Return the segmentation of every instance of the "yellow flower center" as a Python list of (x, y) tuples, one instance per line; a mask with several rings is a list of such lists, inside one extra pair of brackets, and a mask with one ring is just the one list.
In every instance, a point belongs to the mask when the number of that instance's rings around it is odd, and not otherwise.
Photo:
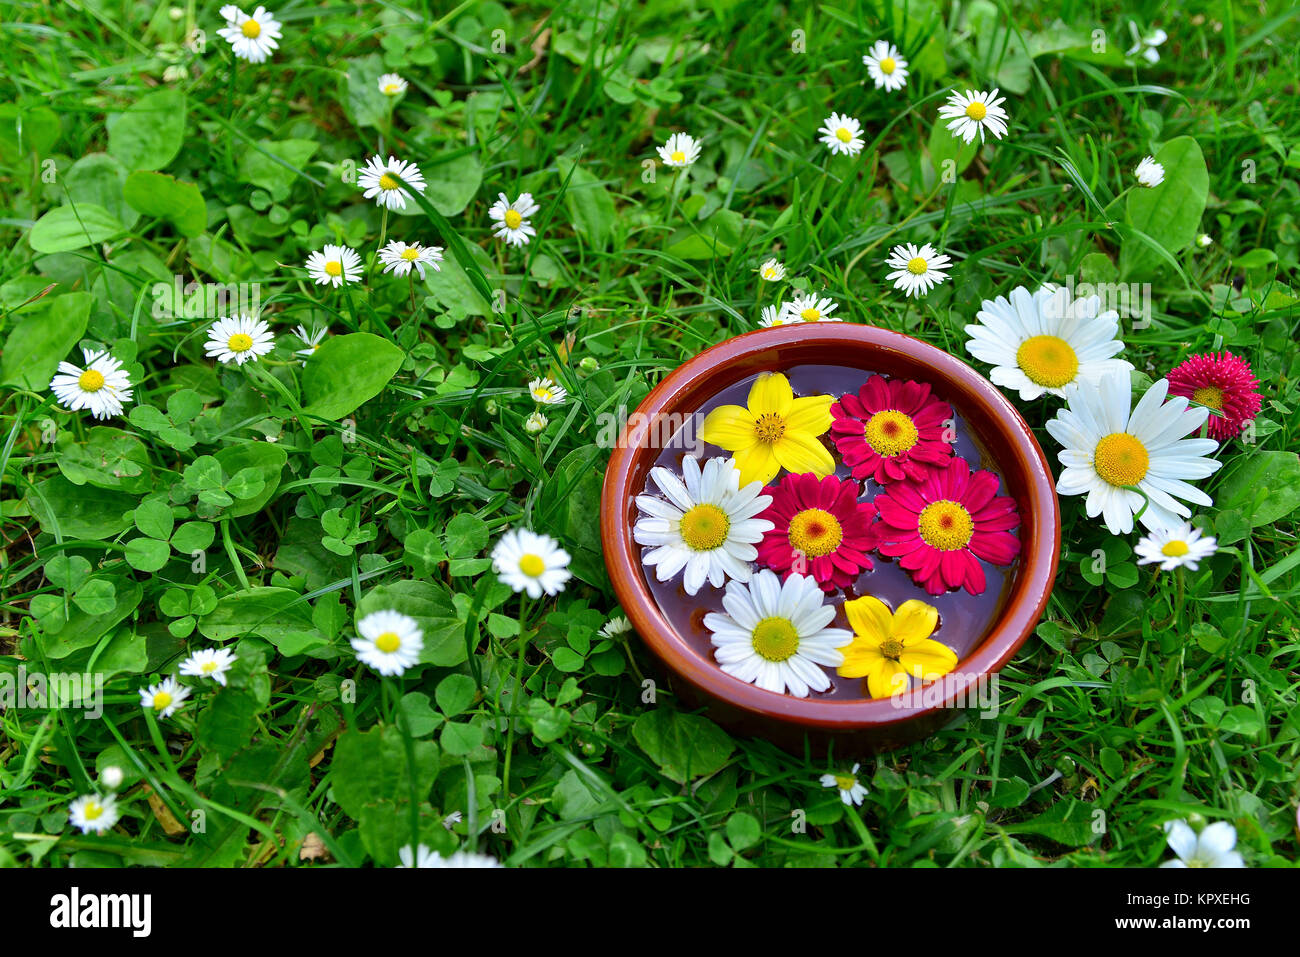
[(881, 72), (887, 75), (892, 74), (895, 70), (897, 65), (895, 60), (889, 56), (879, 61), (879, 68)]
[(243, 23), (241, 30), (244, 37), (252, 39), (260, 36), (261, 30), (261, 25), (254, 19), (250, 18)]
[(760, 442), (774, 443), (782, 438), (786, 429), (785, 419), (778, 413), (765, 413), (756, 418), (755, 433)]
[(385, 190), (395, 190), (399, 188), (399, 183), (396, 177), (386, 171), (379, 179), (379, 186)]
[(551, 401), (553, 397), (553, 393), (551, 389), (547, 387), (535, 389), (533, 393), (535, 399), (540, 402), (547, 402)]
[(1094, 454), (1094, 467), (1098, 475), (1111, 485), (1119, 487), (1134, 486), (1145, 477), (1149, 468), (1149, 455), (1144, 445), (1129, 433), (1117, 432), (1105, 436), (1098, 442)]
[(879, 650), (881, 655), (886, 658), (895, 661), (899, 660), (904, 649), (903, 643), (899, 640), (895, 638), (890, 638), (881, 643)]
[(853, 134), (846, 127), (840, 127), (835, 134), (838, 140), (845, 143), (849, 143), (853, 138)]
[(231, 352), (242, 353), (250, 350), (253, 346), (253, 339), (248, 335), (241, 333), (237, 333), (229, 337), (228, 342), (228, 347)]
[(837, 788), (842, 791), (850, 791), (857, 786), (857, 779), (850, 775), (836, 775), (834, 778)]
[(408, 261), (414, 261), (418, 259), (420, 255), (420, 251), (418, 247), (412, 247), (404, 250), (401, 254), (401, 258)]
[(389, 83), (384, 86), (383, 91), (386, 95), (396, 95), (401, 89), (400, 85), (396, 83)]
[(812, 508), (800, 511), (790, 520), (788, 528), (788, 537), (792, 546), (807, 556), (817, 558), (834, 552), (842, 542), (843, 532), (840, 522), (830, 513), (821, 509)]
[(776, 268), (772, 267), (767, 267), (762, 272), (763, 278), (769, 280), (773, 280), (776, 278), (777, 272)]
[(389, 631), (381, 634), (375, 639), (375, 645), (376, 649), (386, 654), (390, 654), (398, 650), (401, 644), (400, 636), (397, 633)]
[(340, 261), (330, 261), (325, 263), (324, 268), (325, 273), (330, 276), (336, 277), (341, 275), (343, 271)]
[(921, 275), (925, 274), (928, 268), (927, 261), (922, 257), (918, 256), (909, 260), (907, 264), (907, 268), (909, 272), (915, 275)]
[(97, 370), (91, 369), (87, 369), (80, 376), (78, 380), (78, 384), (81, 390), (87, 392), (96, 392), (105, 386), (105, 380), (103, 374)]
[(797, 652), (799, 645), (798, 633), (791, 621), (783, 617), (769, 617), (759, 621), (752, 632), (752, 647), (758, 655), (768, 661), (776, 663), (786, 661)]
[(1074, 380), (1079, 366), (1077, 355), (1072, 347), (1060, 337), (1049, 335), (1039, 335), (1026, 339), (1016, 352), (1017, 364), (1030, 380), (1038, 385), (1050, 388), (1059, 388)]
[(821, 311), (814, 307), (809, 307), (802, 310), (800, 314), (802, 319), (806, 321), (813, 322), (820, 320)]
[(973, 518), (968, 510), (958, 502), (942, 499), (929, 504), (921, 512), (918, 521), (918, 530), (922, 539), (934, 549), (947, 552), (962, 549), (968, 545), (974, 530)]
[(726, 541), (730, 527), (730, 520), (724, 511), (716, 505), (703, 503), (690, 508), (683, 516), (680, 525), (682, 537), (686, 544), (695, 551), (710, 551), (719, 547)]
[(205, 674), (209, 674), (217, 670), (218, 664), (215, 660), (207, 660), (201, 666), (201, 671)]
[(919, 432), (911, 417), (897, 410), (886, 410), (876, 413), (868, 420), (864, 428), (864, 437), (875, 453), (885, 457), (893, 457), (912, 448), (918, 442)]
[(671, 153), (671, 160), (675, 163), (684, 163), (686, 158), (684, 151), (680, 150), (676, 150)]
[(517, 211), (513, 209), (508, 209), (504, 215), (504, 221), (506, 226), (510, 229), (518, 229), (522, 222), (522, 215)]
[(84, 807), (83, 814), (86, 820), (96, 820), (103, 816), (104, 810), (100, 804), (92, 801), (87, 803)]
[(968, 117), (978, 122), (984, 119), (987, 113), (987, 107), (982, 103), (977, 101), (969, 104), (965, 112)]
[(154, 695), (152, 705), (156, 711), (161, 711), (167, 708), (173, 702), (173, 697), (169, 692), (161, 691)]
[(1220, 388), (1213, 386), (1205, 386), (1195, 390), (1192, 395), (1192, 399), (1196, 402), (1215, 410), (1222, 410), (1225, 398), (1224, 392)]
[(535, 578), (543, 574), (546, 568), (544, 559), (534, 553), (529, 553), (522, 556), (519, 562), (519, 570), (524, 574), (530, 577)]
[(1167, 557), (1180, 557), (1188, 554), (1190, 549), (1186, 542), (1181, 540), (1174, 540), (1165, 544), (1161, 549), (1161, 553)]

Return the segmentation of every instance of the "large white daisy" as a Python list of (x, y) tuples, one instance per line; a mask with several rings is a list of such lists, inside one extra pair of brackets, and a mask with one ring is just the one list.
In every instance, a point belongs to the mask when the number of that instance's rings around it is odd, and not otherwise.
[(508, 585), (516, 592), (526, 592), (532, 599), (539, 599), (543, 594), (554, 595), (563, 590), (572, 573), (568, 569), (571, 557), (552, 537), (525, 529), (516, 529), (505, 532), (491, 552), (492, 562), (500, 580)]
[(969, 144), (978, 135), (982, 144), (986, 130), (1000, 140), (1007, 132), (1008, 113), (1001, 105), (1007, 98), (998, 96), (998, 88), (989, 93), (968, 90), (963, 94), (953, 91), (946, 104), (940, 107), (940, 120), (949, 120), (948, 130)]
[(169, 677), (150, 687), (139, 690), (141, 708), (154, 710), (160, 718), (168, 718), (177, 711), (190, 694), (190, 689), (180, 684), (175, 677)]
[(224, 647), (215, 649), (201, 649), (192, 653), (188, 658), (181, 663), (178, 670), (180, 675), (211, 679), (221, 686), (226, 686), (226, 672), (230, 670), (238, 659), (234, 653)]
[(839, 307), (833, 299), (820, 297), (815, 294), (795, 296), (793, 300), (783, 303), (783, 318), (787, 321), (792, 321), (796, 319), (806, 322), (831, 321), (840, 321), (839, 317), (829, 315)]
[(124, 403), (132, 401), (133, 393), (129, 377), (121, 362), (107, 353), (90, 349), (82, 349), (86, 365), (84, 369), (65, 361), (60, 363), (50, 385), (57, 401), (71, 411), (90, 410), (95, 419), (105, 419), (122, 413)]
[(386, 164), (379, 154), (371, 157), (358, 176), (357, 184), (366, 199), (374, 199), (377, 205), (393, 209), (403, 209), (411, 195), (407, 187), (423, 194), (427, 185), (417, 165), (412, 162), (400, 161), (390, 155)]
[(1234, 826), (1225, 820), (1208, 824), (1198, 835), (1186, 821), (1175, 820), (1164, 823), (1164, 827), (1169, 847), (1177, 855), (1175, 859), (1161, 863), (1161, 868), (1246, 868), (1241, 852), (1236, 851), (1237, 835)]
[(420, 278), (424, 280), (426, 265), (436, 271), (442, 270), (440, 264), (443, 259), (442, 247), (424, 246), (418, 243), (409, 244), (399, 241), (392, 241), (383, 247), (379, 254), (385, 273), (392, 272), (398, 276), (407, 275), (413, 267), (417, 270)]
[(358, 254), (348, 246), (327, 244), (321, 250), (310, 253), (305, 265), (311, 279), (318, 284), (327, 284), (337, 287), (346, 283), (351, 283), (360, 279), (362, 263)]
[(215, 357), (222, 363), (235, 362), (238, 366), (268, 353), (274, 348), (274, 337), (266, 322), (244, 315), (219, 319), (210, 329), (205, 347), (206, 354), (210, 357)]
[(68, 806), (70, 823), (85, 833), (102, 833), (112, 828), (121, 817), (114, 795), (87, 794), (74, 799)]
[(531, 194), (525, 191), (512, 204), (504, 193), (498, 193), (498, 200), (489, 210), (489, 216), (497, 225), (494, 231), (494, 235), (512, 245), (525, 246), (536, 233), (528, 218), (540, 210), (540, 206), (535, 203)]
[(685, 133), (675, 133), (670, 136), (665, 145), (658, 147), (659, 156), (666, 165), (677, 168), (682, 168), (692, 165), (699, 157), (701, 150), (701, 145), (700, 141)]
[(908, 61), (902, 58), (898, 50), (893, 44), (880, 39), (872, 45), (868, 54), (863, 56), (863, 61), (876, 88), (894, 92), (906, 85)]
[(833, 112), (824, 122), (819, 131), (821, 135), (818, 140), (826, 145), (833, 154), (856, 155), (863, 149), (865, 142), (861, 135), (862, 127), (858, 120), (850, 116)]
[(1214, 554), (1217, 549), (1217, 539), (1210, 536), (1203, 536), (1201, 530), (1194, 527), (1189, 523), (1182, 523), (1172, 527), (1156, 529), (1139, 541), (1135, 549), (1139, 565), (1158, 563), (1163, 572), (1186, 566), (1192, 571), (1197, 571), (1200, 562)]
[(350, 640), (359, 661), (383, 675), (398, 676), (417, 664), (424, 645), (422, 631), (415, 619), (394, 610), (384, 610), (371, 613), (357, 622), (358, 637)]
[(235, 56), (253, 63), (263, 63), (277, 47), (281, 32), (281, 24), (263, 6), (258, 6), (251, 15), (244, 13), (237, 5), (225, 5), (220, 10), (220, 15), (226, 22), (225, 26), (216, 32), (230, 44)]
[(920, 247), (909, 244), (894, 246), (885, 264), (895, 269), (885, 277), (908, 297), (924, 295), (933, 287), (945, 281), (951, 259), (945, 254), (939, 254), (928, 242)]

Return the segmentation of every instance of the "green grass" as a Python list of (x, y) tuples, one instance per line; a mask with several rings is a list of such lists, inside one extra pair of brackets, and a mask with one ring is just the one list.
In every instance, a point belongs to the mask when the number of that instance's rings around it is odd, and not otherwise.
[[(475, 3), (282, 4), (282, 45), (267, 64), (232, 63), (214, 3), (178, 5), (72, 0), (10, 6), (0, 27), (7, 88), (0, 116), (3, 551), (0, 555), (0, 674), (94, 671), (107, 677), (101, 719), (72, 703), (0, 713), (0, 864), (299, 866), (308, 834), (332, 863), (391, 866), (412, 836), (441, 851), (473, 846), (514, 865), (1153, 866), (1168, 857), (1160, 824), (1194, 814), (1233, 822), (1249, 865), (1286, 865), (1295, 858), (1300, 712), (1297, 702), (1297, 332), (1300, 151), (1295, 10), (1261, 15), (1256, 3), (1189, 3), (1169, 22), (1166, 4), (843, 4), (567, 2), (556, 7)], [(685, 712), (638, 640), (605, 643), (594, 634), (617, 611), (593, 523), (607, 451), (596, 444), (603, 415), (629, 409), (686, 357), (755, 325), (761, 307), (795, 291), (824, 290), (844, 318), (906, 332), (959, 355), (981, 299), (1047, 282), (1123, 280), (1151, 284), (1152, 325), (1122, 328), (1128, 360), (1153, 379), (1190, 354), (1227, 348), (1249, 359), (1265, 391), (1253, 441), (1225, 443), (1202, 518), (1225, 547), (1196, 574), (1155, 574), (1065, 498), (1061, 570), (1042, 625), (1003, 673), (999, 715), (963, 714), (927, 741), (864, 760), (865, 805), (847, 810), (817, 779), (855, 756), (793, 757), (760, 740), (733, 738)], [(259, 364), (214, 367), (201, 348), (208, 320), (155, 314), (156, 283), (255, 283), (280, 346)], [(558, 599), (524, 603), (493, 579), (485, 556), (501, 530), (521, 524), (555, 535), (574, 556), (575, 579)], [(102, 424), (54, 405), (47, 381), (80, 341), (108, 348), (129, 367), (136, 394), (125, 415)], [(397, 681), (359, 666), (347, 642), (359, 613), (390, 605), (420, 610), (433, 663)], [(240, 655), (227, 689), (201, 688), (175, 717), (155, 722), (136, 693), (215, 640)], [(431, 203), (385, 219), (348, 179), (367, 155), (389, 152), (421, 164)], [(1012, 121), (1007, 138), (963, 152), (935, 119), (952, 87), (1003, 90)], [(884, 280), (890, 246), (929, 240), (955, 259), (952, 278), (922, 300), (906, 300)], [(1182, 136), (1200, 147), (1157, 215), (1134, 208), (1132, 168)], [(67, 823), (67, 805), (109, 764), (123, 767), (122, 821), (107, 835), (83, 835)], [(447, 246), (444, 270), (415, 285), (370, 269), (381, 236)], [(356, 247), (368, 270), (362, 283), (338, 291), (310, 284), (301, 268), (309, 252), (336, 241)], [(492, 238), (487, 207), (526, 189), (538, 199), (537, 240), (518, 251)], [(305, 371), (292, 355), (296, 324), (378, 337)], [(900, 44), (914, 74), (898, 95), (872, 90), (860, 57), (879, 36)], [(552, 374), (572, 395), (538, 437), (525, 434), (526, 380)], [(859, 117), (869, 145), (858, 159), (830, 158), (814, 131), (832, 109)], [(672, 130), (705, 137), (702, 160), (682, 175), (642, 165)], [(1170, 31), (1157, 65), (1125, 58), (1131, 20)], [(412, 83), (391, 117), (376, 104), (375, 76), (392, 69)], [(163, 181), (137, 175), (155, 167), (199, 189), (207, 222)], [(1205, 249), (1171, 221), (1204, 196)], [(1040, 427), (1057, 405), (1019, 402), (1055, 467), (1056, 444)], [(778, 290), (756, 281), (754, 267), (776, 254), (794, 280)], [(64, 220), (62, 252), (38, 251), (34, 222)], [(184, 95), (146, 114), (123, 111), (162, 88)], [(144, 522), (144, 501), (171, 507), (172, 534)], [(90, 243), (91, 204), (109, 210), (107, 231)], [(201, 55), (181, 45), (194, 24), (207, 31)], [(659, 680), (656, 705), (642, 703), (643, 677)], [(122, 198), (133, 172), (144, 216)]]

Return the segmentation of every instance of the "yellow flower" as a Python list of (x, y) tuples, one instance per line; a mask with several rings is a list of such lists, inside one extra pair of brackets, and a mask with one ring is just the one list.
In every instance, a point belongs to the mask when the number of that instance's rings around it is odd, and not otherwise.
[(702, 440), (732, 452), (741, 474), (741, 487), (755, 481), (770, 482), (783, 467), (793, 473), (813, 473), (823, 478), (835, 470), (834, 459), (818, 439), (832, 425), (831, 396), (814, 396), (795, 398), (788, 379), (780, 373), (762, 373), (752, 386), (748, 398), (748, 408), (732, 405), (718, 407), (707, 415), (701, 431)]
[(893, 614), (884, 603), (871, 595), (845, 602), (845, 610), (854, 633), (854, 640), (842, 650), (845, 661), (837, 670), (839, 675), (850, 678), (866, 677), (870, 695), (874, 698), (888, 697), (907, 688), (906, 674), (928, 682), (946, 675), (957, 666), (957, 654), (950, 647), (928, 637), (938, 625), (937, 608), (917, 600), (907, 600)]

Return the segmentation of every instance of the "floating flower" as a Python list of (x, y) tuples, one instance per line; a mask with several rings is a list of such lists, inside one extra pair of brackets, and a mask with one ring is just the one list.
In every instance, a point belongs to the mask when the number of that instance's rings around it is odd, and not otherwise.
[(524, 424), (524, 429), (527, 434), (536, 435), (544, 431), (549, 423), (548, 419), (544, 414), (539, 411), (534, 411), (526, 417)]
[(681, 168), (688, 167), (698, 160), (701, 150), (701, 142), (686, 133), (675, 133), (670, 136), (665, 145), (658, 147), (658, 153), (663, 162), (670, 167)]
[(821, 776), (820, 782), (823, 787), (839, 789), (841, 801), (847, 806), (860, 806), (868, 792), (867, 788), (859, 782), (857, 775), (861, 767), (860, 763), (855, 763), (848, 774), (839, 775), (827, 773)]
[(829, 298), (818, 297), (815, 293), (796, 297), (791, 301), (784, 303), (782, 307), (787, 319), (795, 318), (807, 322), (830, 321), (840, 321), (838, 317), (834, 317), (830, 315), (839, 306), (836, 302)]
[(845, 611), (854, 633), (853, 641), (843, 650), (845, 662), (836, 670), (842, 677), (866, 678), (868, 692), (872, 698), (885, 698), (906, 690), (908, 675), (923, 681), (932, 681), (949, 673), (957, 666), (957, 654), (946, 645), (930, 637), (938, 626), (939, 616), (936, 608), (918, 600), (905, 600), (894, 613), (880, 600), (872, 596), (864, 596), (845, 602)]
[(409, 244), (399, 241), (391, 241), (380, 252), (379, 257), (384, 266), (384, 273), (392, 272), (398, 276), (407, 275), (414, 266), (422, 281), (425, 277), (426, 265), (436, 271), (442, 270), (440, 264), (443, 259), (442, 247), (432, 246), (424, 246), (418, 243)]
[(877, 374), (870, 377), (856, 393), (845, 393), (830, 409), (833, 420), (830, 430), (832, 439), (855, 480), (870, 478), (881, 484), (906, 479), (920, 480), (937, 468), (945, 466), (953, 456), (953, 447), (948, 432), (953, 416), (952, 406), (933, 397), (927, 383), (896, 379), (891, 380)]
[(188, 697), (190, 693), (189, 689), (181, 684), (173, 677), (169, 677), (146, 689), (138, 689), (142, 707), (156, 712), (160, 718), (167, 718), (174, 714)]
[(549, 377), (533, 378), (528, 385), (528, 391), (534, 402), (543, 405), (562, 404), (567, 398), (567, 392), (564, 388), (559, 386)]
[(247, 361), (255, 361), (260, 356), (268, 353), (274, 348), (274, 337), (266, 322), (244, 315), (220, 319), (210, 327), (205, 349), (207, 355), (227, 364), (233, 361), (240, 366)]
[(377, 205), (393, 210), (405, 209), (407, 200), (412, 198), (408, 188), (423, 194), (427, 185), (416, 163), (401, 161), (390, 155), (386, 164), (381, 155), (373, 155), (357, 177), (357, 184), (366, 199), (374, 199)]
[(1138, 565), (1159, 563), (1161, 571), (1167, 571), (1186, 566), (1192, 571), (1198, 570), (1199, 563), (1215, 553), (1218, 547), (1215, 537), (1202, 537), (1202, 532), (1186, 522), (1175, 526), (1157, 529), (1139, 540), (1135, 550), (1139, 558)]
[(309, 333), (302, 324), (295, 327), (294, 333), (304, 345), (303, 349), (296, 350), (294, 354), (302, 358), (302, 364), (306, 366), (306, 360), (312, 357), (320, 347), (321, 343), (328, 334), (328, 327), (319, 327)]
[(1155, 161), (1153, 156), (1148, 155), (1142, 159), (1134, 170), (1134, 174), (1140, 184), (1146, 187), (1154, 187), (1163, 183), (1165, 172), (1163, 165)]
[(95, 419), (105, 419), (122, 413), (124, 403), (132, 401), (133, 395), (130, 379), (121, 362), (104, 351), (83, 349), (84, 369), (65, 361), (59, 363), (56, 375), (51, 379), (50, 388), (58, 402), (71, 411), (89, 410)]
[(258, 6), (250, 16), (234, 5), (224, 5), (218, 13), (227, 24), (216, 32), (230, 44), (235, 57), (254, 63), (263, 63), (277, 47), (281, 32), (281, 24), (263, 6)]
[(905, 296), (922, 295), (928, 293), (930, 289), (946, 280), (951, 257), (939, 253), (928, 243), (920, 247), (910, 244), (894, 246), (885, 264), (895, 269), (885, 277), (894, 282), (895, 288), (905, 292)]
[(535, 203), (531, 193), (524, 192), (512, 203), (508, 201), (506, 194), (498, 193), (498, 200), (489, 210), (489, 217), (498, 224), (494, 232), (495, 236), (511, 245), (520, 246), (528, 244), (531, 237), (536, 235), (535, 229), (531, 226), (528, 218), (540, 210), (540, 206)]
[(799, 698), (830, 688), (831, 680), (821, 666), (836, 667), (844, 662), (840, 649), (850, 642), (853, 634), (844, 629), (828, 627), (835, 616), (835, 607), (823, 604), (822, 592), (812, 578), (793, 574), (782, 583), (774, 572), (764, 569), (756, 572), (749, 586), (737, 580), (729, 582), (722, 602), (726, 613), (706, 613), (703, 624), (710, 630), (716, 658), (724, 672), (738, 679), (779, 694), (786, 693)]
[(891, 92), (905, 87), (908, 74), (908, 61), (902, 58), (897, 48), (887, 41), (879, 40), (872, 45), (868, 54), (862, 58), (876, 89), (884, 89)]
[(569, 570), (570, 556), (552, 537), (525, 529), (513, 529), (503, 534), (491, 553), (493, 566), (500, 580), (517, 592), (526, 592), (530, 598), (539, 599), (543, 593), (553, 596), (563, 590), (571, 575)]
[(763, 489), (771, 498), (771, 504), (761, 515), (775, 526), (766, 533), (758, 547), (758, 563), (787, 576), (792, 573), (810, 575), (826, 593), (851, 585), (861, 572), (871, 570), (874, 565), (868, 554), (874, 546), (875, 538), (872, 526), (877, 511), (871, 503), (857, 501), (862, 491), (858, 483), (831, 475), (820, 479), (812, 474), (787, 474), (780, 484)]
[(1257, 390), (1259, 383), (1246, 360), (1226, 351), (1192, 356), (1174, 368), (1167, 376), (1170, 396), (1184, 396), (1212, 411), (1208, 421), (1208, 436), (1221, 442), (1237, 436), (1248, 421), (1252, 421), (1260, 411), (1263, 400)]
[(87, 794), (78, 797), (69, 804), (68, 810), (70, 823), (85, 833), (103, 833), (109, 830), (116, 824), (120, 817), (114, 795)]
[(785, 303), (779, 306), (771, 305), (763, 307), (759, 327), (773, 327), (803, 322), (797, 315), (787, 312)]
[(770, 482), (783, 467), (791, 472), (810, 472), (820, 476), (830, 475), (835, 469), (834, 460), (818, 439), (831, 425), (831, 396), (810, 396), (795, 398), (788, 379), (780, 373), (761, 373), (753, 384), (748, 395), (747, 406), (721, 405), (706, 416), (700, 434), (704, 441), (735, 453), (735, 461), (740, 470), (740, 483)]
[(1110, 370), (1131, 371), (1132, 364), (1114, 357), (1125, 348), (1118, 338), (1118, 313), (1113, 310), (1100, 313), (1101, 297), (1072, 298), (1069, 289), (1046, 285), (1031, 295), (1025, 287), (1014, 288), (1008, 296), (984, 301), (977, 315), (980, 324), (965, 325), (965, 332), (972, 337), (965, 346), (973, 357), (993, 365), (990, 380), (1003, 388), (1019, 390), (1021, 400), (1030, 401), (1047, 393), (1062, 397), (1065, 387), (1079, 383), (1094, 385)]
[(1164, 826), (1169, 847), (1176, 855), (1175, 859), (1163, 863), (1160, 867), (1177, 868), (1246, 868), (1243, 857), (1235, 848), (1237, 841), (1236, 829), (1228, 822), (1220, 821), (1208, 825), (1198, 835), (1185, 820), (1167, 821)]
[(918, 482), (893, 483), (873, 500), (882, 519), (877, 528), (880, 554), (900, 558), (900, 564), (929, 595), (938, 595), (951, 588), (961, 587), (974, 596), (984, 592), (987, 580), (979, 560), (1002, 566), (1009, 565), (1020, 551), (1020, 541), (1009, 532), (1020, 524), (1015, 504), (1010, 497), (997, 495), (999, 477), (991, 471), (971, 471), (965, 460), (954, 456), (949, 465)]
[(786, 274), (786, 270), (784, 265), (774, 258), (771, 258), (763, 263), (758, 270), (762, 279), (766, 281), (779, 281), (785, 278)]
[(407, 81), (397, 73), (384, 73), (378, 79), (378, 90), (387, 97), (396, 97), (407, 91), (408, 85)]
[(865, 141), (861, 136), (861, 125), (858, 120), (852, 117), (833, 112), (818, 131), (822, 134), (818, 140), (826, 145), (833, 154), (841, 154), (855, 156), (864, 148)]
[(358, 638), (351, 639), (351, 645), (359, 661), (385, 676), (399, 676), (419, 662), (419, 657), (424, 647), (422, 630), (415, 619), (394, 610), (383, 610), (368, 614), (357, 622)]
[(941, 120), (950, 120), (946, 129), (970, 144), (978, 135), (982, 144), (986, 130), (996, 138), (1001, 139), (1007, 132), (1008, 113), (1001, 105), (1007, 98), (998, 96), (998, 88), (989, 93), (967, 90), (964, 95), (955, 91), (951, 93), (946, 104), (940, 107), (939, 114)]
[(181, 675), (211, 679), (223, 688), (226, 684), (225, 675), (238, 659), (236, 655), (226, 648), (202, 649), (192, 653), (178, 668)]
[(444, 858), (440, 853), (431, 850), (421, 843), (413, 855), (410, 845), (399, 849), (400, 868), (498, 868), (503, 866), (491, 856), (463, 850), (459, 850)]
[(358, 281), (361, 277), (361, 259), (354, 249), (342, 245), (326, 244), (321, 251), (314, 251), (309, 255), (305, 265), (311, 279), (318, 284), (328, 284), (336, 288), (344, 284)]
[(1064, 468), (1057, 481), (1057, 492), (1063, 496), (1087, 493), (1086, 512), (1089, 519), (1101, 515), (1108, 530), (1115, 535), (1131, 533), (1135, 513), (1147, 528), (1153, 530), (1174, 525), (1192, 513), (1179, 499), (1207, 507), (1213, 504), (1210, 497), (1184, 480), (1205, 478), (1223, 464), (1206, 456), (1219, 446), (1213, 439), (1182, 438), (1199, 430), (1211, 411), (1205, 407), (1188, 409), (1188, 398), (1178, 396), (1165, 402), (1169, 382), (1163, 378), (1154, 383), (1131, 411), (1131, 383), (1127, 373), (1113, 372), (1102, 377), (1098, 386), (1074, 386), (1066, 391), (1066, 406), (1045, 424), (1048, 432), (1064, 447), (1057, 455)]
[(758, 556), (756, 545), (773, 524), (757, 516), (772, 503), (758, 480), (741, 485), (742, 477), (734, 460), (715, 457), (707, 460), (702, 468), (697, 458), (687, 455), (682, 461), (682, 477), (659, 465), (651, 470), (650, 477), (668, 501), (650, 494), (637, 495), (636, 504), (641, 514), (632, 531), (635, 542), (652, 548), (644, 555), (643, 564), (655, 567), (658, 581), (667, 581), (684, 569), (683, 586), (688, 594), (695, 595), (707, 580), (714, 588), (721, 587), (729, 577), (746, 583), (751, 577), (750, 563)]

